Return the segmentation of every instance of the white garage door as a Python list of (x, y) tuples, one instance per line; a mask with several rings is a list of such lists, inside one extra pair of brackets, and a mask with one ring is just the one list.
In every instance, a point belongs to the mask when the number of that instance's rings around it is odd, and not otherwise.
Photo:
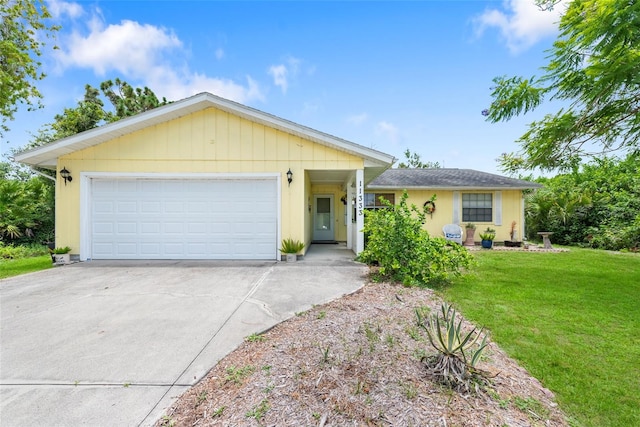
[(175, 179), (93, 179), (91, 186), (91, 258), (96, 259), (277, 259), (277, 183), (275, 179), (227, 179), (205, 180)]

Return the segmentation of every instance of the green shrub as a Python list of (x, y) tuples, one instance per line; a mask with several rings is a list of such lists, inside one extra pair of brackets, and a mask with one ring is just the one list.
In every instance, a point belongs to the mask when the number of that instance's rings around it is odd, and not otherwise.
[(441, 237), (432, 237), (422, 227), (426, 219), (426, 213), (417, 209), (414, 205), (408, 206), (406, 201), (409, 196), (405, 190), (398, 205), (393, 205), (382, 198), (380, 199), (388, 208), (365, 211), (365, 233), (367, 241), (364, 249), (359, 256), (359, 260), (370, 265), (379, 265), (378, 272), (374, 274), (374, 279), (395, 281), (408, 285), (429, 286), (444, 282), (461, 273), (461, 269), (468, 267), (472, 264), (473, 258), (463, 246), (449, 242)]
[(303, 250), (304, 246), (306, 246), (302, 242), (290, 238), (286, 239), (283, 239), (282, 244), (280, 251), (286, 254), (296, 254)]
[(66, 254), (70, 252), (71, 250), (72, 249), (68, 246), (64, 246), (66, 247), (59, 247), (52, 250), (51, 252), (55, 254)]
[(38, 245), (34, 244), (30, 245), (7, 245), (0, 241), (0, 259), (18, 259), (34, 257), (40, 256), (44, 255), (48, 253), (48, 248), (42, 245)]

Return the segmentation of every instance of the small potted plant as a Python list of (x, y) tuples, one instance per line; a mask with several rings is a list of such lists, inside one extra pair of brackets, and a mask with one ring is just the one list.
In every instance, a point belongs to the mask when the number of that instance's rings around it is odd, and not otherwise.
[(287, 262), (293, 262), (297, 261), (297, 254), (302, 251), (305, 245), (302, 242), (290, 238), (286, 239), (283, 239), (282, 244), (280, 250), (285, 256)]
[(62, 264), (70, 264), (70, 253), (71, 249), (68, 245), (64, 247), (55, 248), (51, 251), (54, 263), (59, 265)]
[(493, 240), (496, 238), (495, 229), (491, 229), (490, 227), (486, 227), (488, 228), (482, 233), (480, 233), (481, 243), (482, 247), (487, 249), (491, 249), (493, 245)]
[(464, 242), (464, 246), (474, 246), (474, 239), (476, 227), (475, 224), (471, 223), (467, 223), (465, 227), (466, 235), (466, 237)]

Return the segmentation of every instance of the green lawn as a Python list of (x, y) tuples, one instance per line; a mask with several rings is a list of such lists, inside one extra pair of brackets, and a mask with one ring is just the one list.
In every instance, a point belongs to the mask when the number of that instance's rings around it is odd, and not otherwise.
[(490, 330), (492, 339), (554, 392), (561, 407), (571, 418), (576, 426), (640, 426), (640, 255), (571, 248), (569, 253), (539, 253), (484, 251), (477, 252), (478, 267), (442, 291), (445, 297), (463, 312), (465, 317)]
[(45, 269), (52, 267), (52, 263), (51, 256), (47, 254), (42, 256), (33, 257), (16, 259), (0, 259), (0, 279)]

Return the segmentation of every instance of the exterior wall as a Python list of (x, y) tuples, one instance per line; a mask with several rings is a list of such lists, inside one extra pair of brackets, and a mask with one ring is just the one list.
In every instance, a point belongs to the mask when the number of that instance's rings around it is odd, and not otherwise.
[(503, 223), (499, 233), (496, 236), (496, 242), (500, 243), (502, 241), (507, 240), (511, 240), (510, 232), (512, 222), (515, 221), (516, 240), (521, 241), (525, 235), (524, 232), (524, 198), (521, 190), (510, 190), (506, 191), (502, 191), (502, 215)]
[[(521, 190), (501, 190), (502, 207), (502, 220), (501, 224), (496, 223), (496, 191), (484, 190), (455, 190), (461, 193), (492, 193), (494, 202), (494, 220), (490, 222), (476, 222), (475, 241), (480, 242), (479, 234), (489, 226), (497, 231), (495, 242), (499, 242), (506, 240), (511, 240), (510, 235), (512, 221), (516, 221), (517, 240), (522, 240), (523, 234), (523, 206), (524, 202)], [(443, 225), (454, 223), (454, 199), (452, 190), (408, 190), (408, 205), (414, 204), (419, 208), (435, 194), (436, 198), (435, 202), (436, 210), (432, 215), (427, 214), (424, 228), (433, 236), (443, 236), (442, 229)], [(376, 193), (394, 193), (397, 204), (402, 196), (402, 191), (393, 190), (389, 191), (383, 190), (375, 190)], [(462, 220), (462, 201), (460, 196), (458, 209), (460, 219), (459, 224), (464, 230), (465, 224)]]
[[(351, 170), (362, 168), (364, 163), (362, 158), (238, 117), (214, 108), (210, 108), (178, 119), (152, 126), (140, 131), (61, 157), (58, 162), (58, 171), (65, 166), (76, 179), (65, 186), (60, 181), (56, 188), (56, 246), (72, 246), (72, 253), (78, 254), (80, 245), (80, 173), (85, 172), (188, 173), (281, 173), (281, 236), (308, 242), (308, 216), (307, 203), (310, 189), (305, 169), (346, 169)], [(293, 173), (293, 182), (288, 185), (286, 173), (290, 168)]]

